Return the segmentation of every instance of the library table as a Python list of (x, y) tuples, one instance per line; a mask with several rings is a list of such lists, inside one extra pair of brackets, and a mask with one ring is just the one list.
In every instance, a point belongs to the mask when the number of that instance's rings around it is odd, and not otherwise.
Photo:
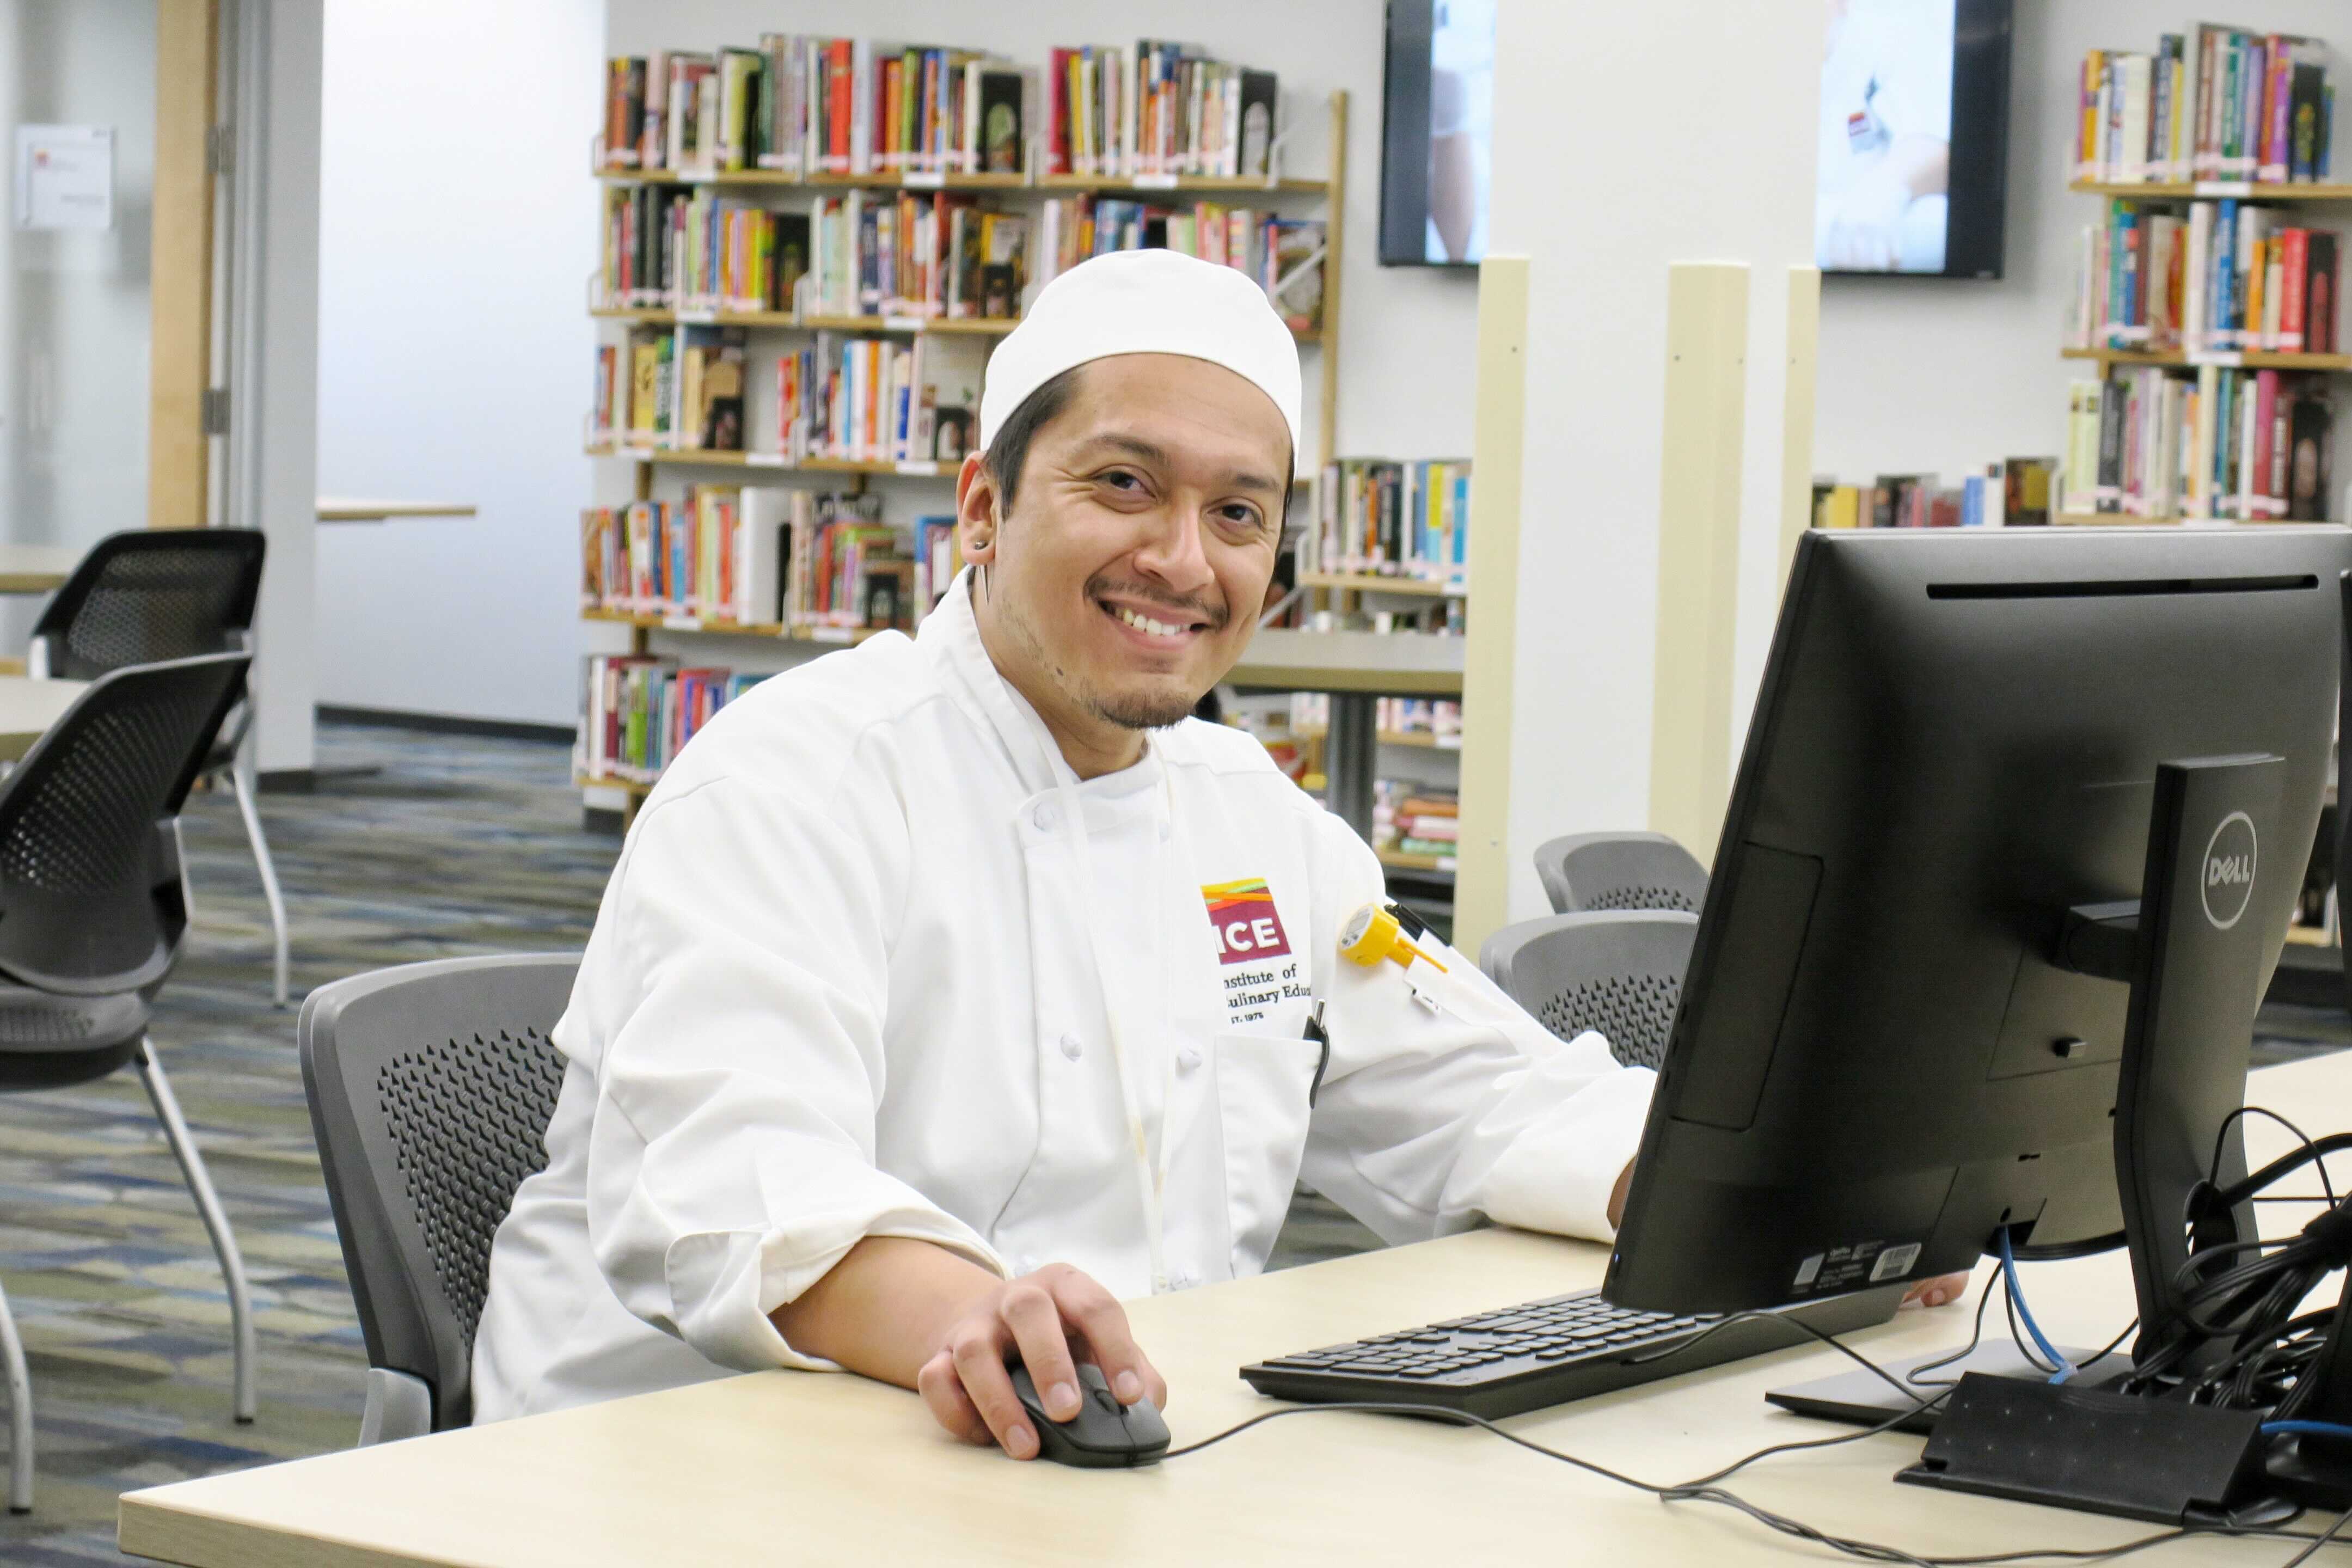
[(320, 523), (381, 522), (396, 518), (476, 517), (477, 508), (472, 503), (425, 500), (408, 500), (318, 497), (316, 506)]
[[(1639, 1568), (1693, 1563), (1822, 1563), (1827, 1555), (1714, 1505), (1667, 1504), (1467, 1428), (1352, 1413), (1302, 1413), (1141, 1471), (1084, 1471), (961, 1446), (940, 1433), (916, 1395), (844, 1374), (770, 1372), (125, 1494), (119, 1529), (124, 1552), (195, 1567), (606, 1564), (771, 1560), (1122, 1564), (1573, 1561)], [(1276, 1408), (1235, 1376), (1245, 1361), (1597, 1285), (1607, 1257), (1601, 1247), (1492, 1228), (1130, 1303), (1133, 1326), (1173, 1389), (1168, 1418), (1180, 1446)], [(2133, 1521), (1900, 1486), (1890, 1476), (1918, 1455), (1921, 1439), (1887, 1434), (1761, 1462), (1727, 1483), (1743, 1498), (1819, 1526), (1927, 1554), (2111, 1545), (2151, 1532)], [(1656, 1483), (1691, 1479), (1765, 1445), (1837, 1432), (1768, 1407), (1767, 1388), (1848, 1369), (1834, 1351), (1791, 1350), (1512, 1419), (1512, 1431)], [(2027, 1270), (2035, 1315), (2062, 1341), (2104, 1344), (2134, 1313), (2126, 1264), (2115, 1254)], [(2257, 1073), (2249, 1097), (2284, 1107), (2315, 1133), (2352, 1125), (2352, 1052)], [(1921, 1354), (1965, 1341), (1974, 1298), (1964, 1307), (1907, 1311), (1852, 1341), (1874, 1358)], [(2284, 1542), (2196, 1541), (2149, 1551), (2147, 1564), (2278, 1564), (2294, 1548)], [(2259, 1162), (2283, 1150), (2285, 1135), (2249, 1118), (2250, 1153)]]
[(1430, 634), (1272, 628), (1258, 631), (1226, 681), (1237, 689), (1317, 691), (1331, 694), (1326, 766), (1329, 807), (1369, 842), (1372, 837), (1377, 748), (1376, 699), (1381, 696), (1460, 697), (1463, 689), (1465, 638)]
[(12, 762), (21, 758), (87, 689), (87, 681), (64, 679), (35, 679), (20, 676), (0, 676), (0, 761)]
[(72, 546), (18, 544), (0, 544), (0, 595), (48, 594), (62, 585), (86, 552)]

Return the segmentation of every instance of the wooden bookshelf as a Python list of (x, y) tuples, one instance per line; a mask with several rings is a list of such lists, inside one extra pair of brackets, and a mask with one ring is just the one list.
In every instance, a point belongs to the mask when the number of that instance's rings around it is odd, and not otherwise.
[[(1457, 752), (1462, 748), (1459, 735), (1443, 740), (1429, 731), (1409, 731), (1382, 729), (1376, 731), (1377, 744)], [(1303, 741), (1324, 739), (1328, 732), (1324, 726), (1307, 726), (1292, 731), (1293, 738)]]
[(2289, 525), (2289, 520), (2267, 518), (2242, 520), (2170, 515), (2137, 516), (2132, 514), (2071, 511), (2053, 511), (2051, 521), (2055, 524), (2068, 526), (2098, 526), (2116, 527), (2226, 526), (2253, 528)]
[[(1179, 195), (1224, 198), (1236, 206), (1266, 197), (1321, 198), (1324, 242), (1320, 327), (1293, 331), (1297, 342), (1318, 353), (1320, 395), (1316, 450), (1302, 452), (1295, 484), (1308, 484), (1334, 452), (1339, 387), (1338, 344), (1344, 237), (1348, 93), (1328, 95), (1328, 171), (1326, 178), (1055, 175), (886, 172), (800, 175), (773, 170), (709, 171), (645, 170), (591, 166), (593, 178), (606, 185), (709, 185), (756, 192), (794, 189), (992, 193), (1015, 199), (1089, 193), (1154, 198)], [(633, 323), (738, 326), (749, 329), (917, 335), (955, 333), (1001, 339), (1019, 323), (1016, 319), (805, 315), (789, 310), (743, 311), (654, 307), (591, 307), (592, 318)], [(787, 461), (780, 453), (640, 447), (620, 440), (586, 444), (585, 455), (633, 463), (636, 500), (652, 500), (656, 468), (668, 466), (953, 480), (961, 466), (957, 460), (870, 461), (827, 458)], [(630, 653), (647, 655), (654, 634), (761, 637), (802, 642), (861, 641), (872, 633), (864, 629), (744, 625), (691, 617), (587, 609), (583, 619), (628, 626)], [(1449, 673), (1390, 672), (1379, 666), (1350, 672), (1321, 668), (1338, 650), (1326, 648), (1297, 672), (1307, 676), (1313, 689), (1423, 691), (1430, 681), (1459, 690), (1459, 639)], [(627, 788), (633, 810), (648, 787), (610, 778), (583, 779), (583, 785)], [(1427, 592), (1420, 587), (1392, 588), (1383, 580), (1382, 591)]]
[(2296, 203), (2352, 201), (2352, 184), (2339, 183), (2319, 184), (2284, 184), (2257, 182), (2118, 183), (2075, 180), (2068, 187), (2075, 193), (2123, 199), (2189, 200), (2193, 199), (2234, 199), (2243, 201)]
[(2189, 368), (2209, 364), (2225, 368), (2266, 369), (2352, 374), (2352, 354), (2246, 350), (2187, 352), (2179, 350), (2156, 351), (2066, 347), (2060, 350), (2063, 358), (2113, 363), (2152, 365)]

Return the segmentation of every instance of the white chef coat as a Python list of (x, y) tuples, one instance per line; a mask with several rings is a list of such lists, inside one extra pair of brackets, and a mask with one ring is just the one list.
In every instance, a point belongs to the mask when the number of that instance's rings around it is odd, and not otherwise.
[[(1428, 944), (1449, 972), (1361, 967), (1338, 954), (1339, 927), (1383, 889), (1372, 851), (1283, 775), (1247, 733), (1193, 720), (1151, 735), (1145, 760), (1120, 773), (1075, 784), (1027, 705), (988, 659), (961, 578), (914, 639), (889, 634), (768, 680), (724, 709), (667, 770), (623, 847), (555, 1042), (568, 1062), (542, 1172), (525, 1181), (496, 1237), (473, 1365), (476, 1420), (496, 1420), (758, 1368), (830, 1366), (790, 1346), (769, 1320), (868, 1235), (924, 1238), (1006, 1276), (1066, 1261), (1125, 1297), (1150, 1289), (1143, 1204), (1105, 1010), (1115, 1006), (1156, 1165), (1168, 1147), (1163, 1235), (1174, 1289), (1261, 1270), (1300, 1176), (1392, 1242), (1498, 1221), (1607, 1238), (1606, 1197), (1637, 1144), (1654, 1075), (1616, 1066), (1598, 1035), (1560, 1041), (1449, 949)], [(1330, 1052), (1309, 1117), (1321, 1049), (1304, 1034), (1313, 999), (1323, 1000)], [(1085, 810), (1090, 876), (1060, 815), (1069, 787)]]

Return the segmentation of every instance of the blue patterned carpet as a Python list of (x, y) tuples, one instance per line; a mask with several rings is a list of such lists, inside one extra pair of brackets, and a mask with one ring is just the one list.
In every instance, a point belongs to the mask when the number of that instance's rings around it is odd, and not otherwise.
[[(347, 1446), (356, 1434), (364, 1358), (311, 1141), (294, 1049), (295, 1012), (268, 1005), (268, 935), (259, 886), (231, 799), (215, 795), (192, 801), (185, 823), (196, 905), (194, 936), (157, 1005), (152, 1035), (232, 1218), (253, 1283), (259, 1340), (260, 1420), (247, 1427), (231, 1422), (227, 1305), (210, 1246), (136, 1079), (127, 1073), (71, 1090), (0, 1098), (0, 1275), (26, 1337), (34, 1381), (37, 1463), (35, 1512), (0, 1522), (0, 1561), (31, 1565), (122, 1562), (113, 1550), (114, 1498), (124, 1489)], [(341, 727), (321, 732), (321, 763), (380, 765), (379, 774), (333, 782), (316, 795), (265, 795), (262, 809), (292, 918), (294, 995), (328, 979), (401, 961), (479, 952), (575, 948), (583, 942), (616, 842), (584, 831), (561, 746)]]
[[(113, 1551), (115, 1499), (121, 1490), (349, 1446), (357, 1433), (363, 1356), (310, 1137), (294, 1049), (295, 1012), (268, 1005), (268, 936), (257, 882), (231, 801), (215, 795), (191, 802), (186, 826), (196, 899), (194, 937), (157, 1006), (153, 1035), (233, 1220), (254, 1285), (260, 1342), (260, 1420), (248, 1427), (231, 1423), (227, 1306), (210, 1247), (138, 1084), (129, 1074), (68, 1091), (0, 1097), (0, 1278), (23, 1327), (32, 1363), (39, 1450), (36, 1510), (25, 1519), (0, 1515), (0, 1563), (37, 1566), (126, 1562)], [(583, 829), (563, 746), (330, 725), (321, 730), (321, 764), (381, 770), (325, 784), (318, 795), (265, 796), (262, 808), (294, 922), (294, 991), (388, 963), (480, 952), (574, 950), (583, 942), (618, 843)], [(1302, 1194), (1275, 1255), (1277, 1268), (1377, 1244), (1328, 1204)], [(2266, 1059), (2347, 1043), (2341, 1013), (2267, 1014), (2259, 1052)]]

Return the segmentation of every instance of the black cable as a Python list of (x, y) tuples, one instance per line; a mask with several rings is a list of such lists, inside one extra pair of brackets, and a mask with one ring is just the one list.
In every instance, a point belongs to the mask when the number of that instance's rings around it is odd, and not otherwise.
[(2217, 1131), (2214, 1151), (2210, 1166), (2209, 1185), (2218, 1185), (2218, 1175), (2228, 1131), (2243, 1117), (2259, 1115), (2266, 1118), (2284, 1128), (2296, 1138), (2305, 1152), (2309, 1152), (2328, 1203), (2332, 1205), (2337, 1201), (2322, 1157), (2309, 1135), (2284, 1116), (2264, 1107), (2242, 1105), (2229, 1113)]
[(2334, 1540), (2348, 1520), (2352, 1521), (2352, 1510), (2341, 1515), (2326, 1531), (2314, 1540), (2285, 1564), (2283, 1568), (2299, 1568), (2322, 1548)]
[(1331, 1412), (1412, 1415), (1477, 1427), (1534, 1453), (1668, 1501), (1706, 1501), (1740, 1512), (1773, 1530), (1864, 1561), (1905, 1564), (1908, 1568), (1984, 1568), (1988, 1565), (2047, 1560), (2083, 1563), (2106, 1562), (2206, 1531), (2178, 1528), (2104, 1549), (2032, 1549), (2003, 1553), (1937, 1557), (1921, 1556), (1895, 1547), (1835, 1535), (1769, 1510), (1713, 1485), (1663, 1486), (1645, 1482), (1514, 1434), (1490, 1420), (1448, 1406), (1403, 1403), (1351, 1401), (1292, 1406), (1264, 1413), (1205, 1438), (1162, 1454), (1161, 1462), (1193, 1454), (1252, 1428), (1282, 1417)]

